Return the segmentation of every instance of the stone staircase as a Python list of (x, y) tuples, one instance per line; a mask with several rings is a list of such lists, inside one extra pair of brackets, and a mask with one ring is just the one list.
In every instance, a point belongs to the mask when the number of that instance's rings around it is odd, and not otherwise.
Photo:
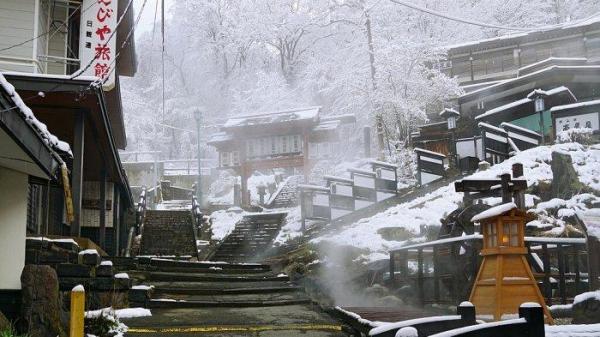
[(258, 255), (266, 250), (271, 244), (277, 235), (286, 216), (286, 213), (260, 213), (258, 214), (252, 214), (244, 216), (236, 225), (235, 229), (230, 233), (216, 249), (210, 258), (213, 261), (225, 261), (229, 262), (254, 261), (258, 260)]
[(152, 309), (152, 316), (122, 320), (129, 328), (127, 335), (175, 336), (206, 333), (212, 336), (256, 336), (265, 334), (271, 336), (325, 336), (349, 336), (344, 332), (345, 327), (314, 304), (301, 288), (292, 282), (287, 275), (274, 272), (268, 265), (247, 263), (199, 262), (180, 261), (161, 259), (153, 259), (137, 264), (135, 270), (129, 270), (128, 274), (134, 279), (138, 289), (147, 289), (146, 296), (141, 297), (143, 302), (133, 302), (132, 306), (144, 306)]
[(190, 210), (147, 210), (146, 214), (141, 243), (140, 255), (161, 256), (197, 256), (197, 251), (192, 216)]
[(277, 190), (267, 203), (267, 208), (284, 208), (293, 207), (298, 205), (298, 185), (304, 180), (303, 176), (298, 175), (288, 177), (283, 183), (281, 187)]
[(151, 265), (137, 271), (130, 271), (129, 275), (138, 281), (153, 287), (152, 295), (148, 303), (149, 308), (191, 308), (214, 307), (248, 307), (286, 305), (305, 304), (310, 303), (309, 297), (305, 295), (301, 288), (294, 285), (287, 275), (274, 273), (268, 265), (254, 264), (238, 264), (156, 260), (152, 260)]

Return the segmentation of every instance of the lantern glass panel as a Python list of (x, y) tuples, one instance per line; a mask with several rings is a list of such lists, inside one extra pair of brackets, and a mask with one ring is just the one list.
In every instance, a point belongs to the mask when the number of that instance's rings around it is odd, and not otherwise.
[(535, 110), (536, 112), (540, 112), (544, 110), (545, 108), (544, 99), (542, 98), (536, 98), (535, 101)]
[(456, 127), (456, 118), (455, 116), (451, 116), (449, 117), (448, 118), (448, 129), (455, 129)]
[(491, 223), (487, 223), (485, 227), (486, 228), (487, 236), (487, 245), (489, 248), (496, 247), (497, 245), (497, 229), (495, 224)]
[(516, 247), (520, 245), (519, 235), (518, 224), (516, 223), (511, 223), (510, 226), (510, 246)]

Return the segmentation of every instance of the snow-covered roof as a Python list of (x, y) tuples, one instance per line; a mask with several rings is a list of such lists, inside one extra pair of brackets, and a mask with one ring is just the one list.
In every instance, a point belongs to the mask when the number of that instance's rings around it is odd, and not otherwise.
[(511, 33), (496, 37), (457, 44), (447, 46), (443, 49), (450, 51), (456, 49), (491, 43), (523, 38), (538, 33), (549, 31), (573, 29), (584, 27), (600, 22), (600, 16), (596, 15), (595, 16), (563, 23), (562, 24), (545, 26), (544, 27), (534, 28), (530, 31), (515, 33)]
[(317, 121), (321, 109), (320, 105), (311, 107), (295, 109), (280, 111), (247, 115), (231, 118), (227, 120), (223, 127), (228, 128), (261, 125), (266, 125), (276, 123), (281, 123), (294, 121), (309, 120)]
[(525, 81), (534, 76), (547, 72), (555, 70), (568, 70), (572, 71), (579, 70), (600, 70), (600, 65), (569, 66), (556, 65), (552, 65), (534, 72), (529, 73), (525, 75), (501, 81), (495, 84), (488, 86), (483, 87), (479, 89), (471, 91), (459, 96), (459, 99), (463, 99), (472, 96), (476, 95), (484, 91), (497, 88), (509, 83), (520, 81)]
[(505, 213), (518, 207), (516, 205), (514, 202), (508, 202), (510, 203), (501, 204), (484, 211), (474, 216), (471, 220), (471, 222), (476, 222), (493, 217), (495, 217)]
[(353, 180), (348, 178), (341, 177), (329, 175), (324, 175), (323, 178), (324, 180), (328, 180), (342, 182), (349, 183), (353, 183)]
[(392, 168), (397, 168), (398, 166), (398, 165), (386, 162), (375, 160), (370, 160), (369, 163), (376, 166), (382, 166)]
[(329, 192), (330, 190), (329, 188), (321, 186), (315, 185), (303, 184), (299, 184), (298, 187), (299, 189), (306, 190), (318, 191)]
[(528, 94), (526, 98), (523, 98), (518, 100), (489, 110), (475, 117), (476, 120), (482, 119), (498, 113), (512, 109), (520, 106), (526, 104), (531, 103), (535, 100), (532, 97), (537, 94), (545, 96), (551, 96), (560, 94), (565, 93), (571, 96), (575, 100), (577, 99), (568, 88), (564, 86), (560, 86), (547, 91), (539, 89), (537, 89)]
[(420, 148), (415, 148), (414, 151), (420, 153), (432, 155), (437, 157), (441, 157), (443, 158), (447, 157), (444, 154), (435, 152)]
[(552, 112), (560, 111), (585, 107), (589, 106), (600, 105), (600, 98), (599, 100), (595, 100), (582, 102), (575, 103), (563, 105), (553, 107), (549, 110)]
[(439, 116), (443, 117), (449, 115), (461, 116), (460, 115), (460, 114), (457, 110), (450, 108), (444, 108), (439, 114)]
[(66, 153), (72, 156), (72, 153), (69, 144), (61, 140), (49, 131), (46, 125), (38, 120), (35, 116), (33, 112), (25, 103), (15, 89), (14, 86), (7, 81), (3, 74), (0, 73), (0, 84), (6, 92), (11, 98), (14, 104), (25, 118), (25, 119), (41, 137), (44, 142), (54, 150)]
[(498, 127), (483, 122), (479, 122), (477, 127), (484, 128), (503, 134), (505, 134), (508, 133), (504, 130)]
[(519, 68), (518, 71), (519, 74), (526, 73), (530, 70), (545, 64), (549, 63), (565, 61), (566, 62), (574, 62), (583, 64), (587, 63), (588, 59), (586, 58), (580, 58), (558, 57), (550, 57), (545, 59)]
[(225, 132), (219, 132), (212, 134), (208, 142), (209, 143), (217, 143), (224, 142), (228, 141), (233, 140), (233, 136)]
[(331, 131), (335, 130), (341, 125), (341, 121), (339, 120), (324, 120), (326, 121), (321, 120), (320, 123), (313, 128), (313, 131)]
[(537, 132), (530, 130), (526, 128), (515, 125), (510, 123), (504, 122), (503, 122), (499, 125), (503, 128), (506, 128), (520, 131), (531, 135), (537, 137), (541, 137), (541, 135)]

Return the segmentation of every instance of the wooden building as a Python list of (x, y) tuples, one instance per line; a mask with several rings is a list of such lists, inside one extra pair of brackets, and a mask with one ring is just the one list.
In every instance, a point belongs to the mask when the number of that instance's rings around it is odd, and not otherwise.
[[(70, 173), (74, 207), (74, 221), (70, 224), (66, 217), (62, 187), (54, 183), (44, 186), (31, 182), (29, 212), (32, 216), (28, 218), (29, 234), (86, 237), (97, 243), (110, 254), (118, 254), (126, 241), (125, 229), (123, 225), (124, 211), (133, 204), (129, 186), (117, 151), (126, 147), (126, 139), (121, 101), (119, 76), (133, 76), (136, 70), (133, 30), (133, 12), (125, 1), (100, 2), (93, 0), (74, 2), (39, 0), (14, 1), (11, 6), (0, 6), (0, 16), (14, 17), (20, 20), (3, 20), (4, 29), (0, 29), (0, 69), (42, 123), (46, 125), (49, 131), (70, 145), (73, 157), (66, 160)], [(98, 6), (113, 6), (104, 10), (106, 22), (100, 22), (108, 28), (98, 29), (88, 16), (97, 17)], [(19, 33), (6, 38), (3, 32)], [(101, 43), (89, 42), (90, 37), (98, 39)], [(48, 34), (42, 32), (54, 32), (59, 24), (59, 32)], [(116, 17), (124, 19), (116, 26)], [(96, 46), (102, 46), (101, 51), (94, 52)]]
[(26, 222), (31, 215), (29, 206), (31, 202), (31, 186), (32, 182), (47, 184), (60, 176), (60, 165), (63, 161), (60, 156), (61, 151), (58, 140), (50, 133), (43, 129), (42, 125), (28, 109), (12, 86), (0, 74), (0, 219), (0, 271), (0, 297), (6, 292), (21, 289), (20, 275), (25, 263), (25, 241), (27, 230)]
[(528, 32), (513, 34), (477, 41), (467, 42), (447, 47), (447, 58), (437, 66), (450, 77), (456, 77), (463, 88), (468, 92), (503, 80), (510, 79), (522, 74), (522, 70), (532, 70), (536, 67), (528, 67), (550, 58), (568, 58), (572, 60), (579, 58), (584, 58), (593, 63), (600, 61), (600, 19), (597, 17), (584, 20), (575, 20), (561, 25)]
[(339, 128), (344, 124), (353, 123), (356, 118), (352, 115), (321, 117), (321, 107), (311, 107), (267, 113), (263, 113), (230, 118), (221, 128), (220, 132), (213, 135), (208, 144), (216, 148), (219, 154), (219, 169), (233, 169), (241, 178), (242, 204), (249, 205), (247, 181), (254, 171), (278, 168), (293, 168), (301, 170), (307, 177), (313, 164), (321, 151), (327, 153), (331, 151), (331, 145), (339, 142), (338, 135)]

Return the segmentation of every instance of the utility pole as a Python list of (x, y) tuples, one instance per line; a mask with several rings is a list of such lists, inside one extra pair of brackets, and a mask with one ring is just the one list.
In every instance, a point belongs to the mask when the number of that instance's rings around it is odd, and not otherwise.
[(197, 130), (197, 152), (198, 170), (197, 175), (196, 192), (196, 196), (199, 207), (202, 205), (202, 193), (201, 174), (202, 174), (201, 170), (202, 166), (201, 159), (201, 130), (202, 112), (198, 109), (195, 110), (194, 116), (196, 120)]

